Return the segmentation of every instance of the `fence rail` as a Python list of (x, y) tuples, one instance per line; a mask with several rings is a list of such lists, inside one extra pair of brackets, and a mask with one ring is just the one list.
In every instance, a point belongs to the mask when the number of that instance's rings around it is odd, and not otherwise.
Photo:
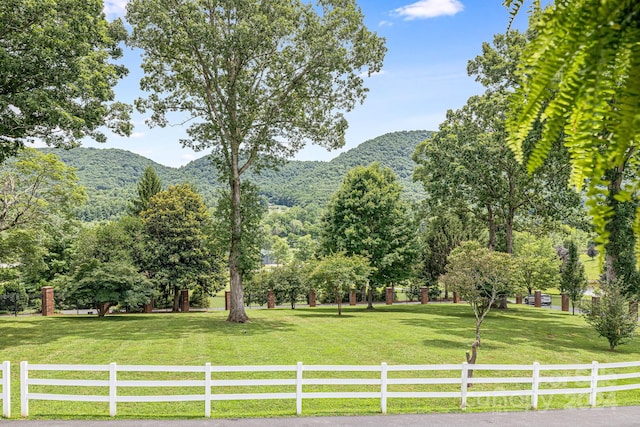
[[(215, 401), (236, 400), (295, 399), (297, 414), (302, 414), (302, 399), (354, 399), (369, 398), (380, 399), (381, 413), (387, 413), (387, 399), (402, 398), (459, 398), (462, 409), (466, 407), (468, 398), (511, 396), (531, 397), (531, 407), (536, 410), (539, 396), (562, 394), (588, 394), (590, 405), (596, 406), (597, 393), (640, 389), (640, 381), (623, 384), (609, 385), (611, 381), (640, 379), (640, 362), (592, 364), (542, 365), (536, 362), (531, 365), (450, 364), (436, 365), (389, 365), (385, 364), (364, 366), (350, 365), (304, 365), (300, 362), (296, 365), (256, 366), (212, 366), (209, 362), (203, 366), (154, 366), (132, 365), (49, 365), (20, 362), (21, 397), (21, 415), (26, 418), (29, 414), (29, 400), (42, 400), (108, 402), (110, 416), (116, 416), (117, 402), (164, 402), (195, 401), (204, 402), (204, 417), (211, 417), (211, 403)], [(108, 379), (77, 379), (33, 378), (29, 375), (37, 371), (108, 372)], [(103, 394), (65, 394), (30, 392), (30, 386), (87, 387), (107, 388)], [(152, 389), (172, 387), (201, 389), (195, 394), (163, 394), (121, 395), (117, 392), (124, 388), (144, 388)], [(201, 379), (158, 379), (146, 380), (117, 378), (122, 372), (187, 374)], [(9, 362), (3, 363), (3, 388), (4, 416), (9, 417)], [(274, 378), (224, 379), (224, 373), (252, 373), (288, 376), (288, 378)], [(443, 385), (451, 391), (407, 391), (406, 386), (423, 386)], [(604, 369), (639, 368), (629, 372), (601, 375)], [(501, 385), (502, 389), (477, 390), (468, 388), (472, 385)], [(229, 387), (251, 387), (251, 393), (224, 392)], [(509, 371), (516, 376), (482, 376), (483, 372), (496, 372)], [(263, 392), (264, 387), (285, 387), (285, 392)], [(453, 376), (426, 375), (438, 372), (454, 372)], [(352, 378), (343, 378), (339, 372), (347, 372)], [(330, 377), (323, 376), (322, 372), (334, 374)], [(565, 373), (574, 370), (572, 376)], [(353, 391), (344, 391), (345, 386)], [(608, 385), (598, 385), (606, 381)]]
[(10, 361), (4, 361), (0, 366), (0, 371), (2, 374), (2, 379), (0, 380), (0, 384), (2, 387), (2, 391), (0, 394), (0, 398), (3, 403), (3, 409), (2, 413), (3, 417), (9, 418), (11, 415), (11, 401), (10, 378)]

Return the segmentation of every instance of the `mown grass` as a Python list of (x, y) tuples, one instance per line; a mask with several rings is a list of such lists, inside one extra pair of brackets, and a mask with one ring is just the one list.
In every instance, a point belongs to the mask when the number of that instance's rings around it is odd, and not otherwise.
[[(299, 361), (307, 365), (318, 364), (438, 364), (463, 362), (466, 351), (474, 339), (474, 317), (468, 305), (459, 304), (404, 305), (378, 306), (370, 312), (363, 307), (344, 307), (343, 316), (338, 318), (335, 307), (326, 307), (248, 311), (252, 322), (245, 324), (226, 323), (227, 312), (221, 311), (179, 314), (115, 315), (102, 319), (87, 316), (23, 317), (0, 317), (0, 360), (10, 360), (12, 364), (12, 414), (19, 417), (19, 362), (85, 364), (203, 365), (207, 362), (217, 365), (292, 365)], [(608, 343), (587, 326), (581, 317), (559, 311), (512, 305), (508, 311), (493, 311), (484, 322), (478, 363), (503, 364), (530, 364), (535, 361), (545, 364), (608, 362), (640, 360), (640, 343), (637, 339), (613, 352), (608, 351)], [(291, 401), (214, 402), (211, 415), (215, 417), (288, 416), (295, 415), (295, 402)], [(118, 404), (118, 418), (198, 418), (203, 416), (202, 403)], [(31, 418), (108, 418), (107, 404), (31, 401), (30, 408)], [(356, 414), (379, 413), (379, 400), (304, 400), (303, 415)], [(459, 410), (458, 399), (390, 399), (388, 413), (450, 412)], [(529, 398), (469, 399), (468, 410), (516, 410), (529, 408)], [(588, 396), (544, 396), (539, 408), (579, 407), (588, 405)], [(599, 404), (636, 404), (640, 398), (640, 392), (620, 392), (599, 395)], [(180, 393), (195, 393), (192, 389)]]

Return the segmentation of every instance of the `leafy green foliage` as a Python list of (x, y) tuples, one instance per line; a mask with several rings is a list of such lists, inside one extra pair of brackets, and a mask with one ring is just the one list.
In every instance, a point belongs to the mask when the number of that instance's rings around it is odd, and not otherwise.
[(110, 61), (123, 55), (118, 43), (126, 38), (126, 31), (120, 19), (109, 23), (102, 12), (103, 2), (99, 0), (16, 0), (0, 3), (0, 26), (3, 30), (0, 36), (0, 141), (0, 162), (17, 153), (27, 140), (42, 139), (51, 145), (68, 147), (78, 145), (82, 137), (89, 136), (101, 142), (107, 139), (100, 129), (104, 124), (123, 136), (132, 132), (129, 120), (130, 107), (114, 101), (113, 87), (127, 73), (127, 69)]
[[(640, 103), (640, 33), (636, 19), (640, 11), (640, 3), (634, 0), (606, 1), (594, 0), (556, 2), (538, 13), (530, 25), (534, 37), (523, 53), (520, 74), (523, 78), (511, 102), (513, 112), (508, 124), (509, 144), (519, 161), (526, 161), (530, 171), (542, 166), (555, 140), (562, 134), (571, 156), (571, 170), (570, 184), (579, 189), (586, 185), (587, 201), (600, 244), (607, 243), (610, 232), (605, 225), (614, 213), (607, 199), (609, 193), (607, 171), (625, 166), (631, 168), (633, 177), (616, 196), (621, 200), (628, 200), (636, 190), (638, 173), (635, 157), (640, 130), (637, 108)], [(525, 156), (523, 144), (534, 124), (542, 118), (544, 122), (542, 135), (529, 155)], [(640, 235), (640, 215), (636, 214), (635, 233)], [(521, 2), (506, 2), (518, 9)]]
[[(0, 284), (0, 310), (4, 310), (12, 312), (16, 317), (17, 314), (25, 309), (29, 301), (27, 293), (23, 284), (18, 280), (16, 278), (10, 279), (6, 277), (2, 277)], [(2, 273), (3, 276), (7, 276), (6, 268)]]
[(73, 169), (68, 167), (52, 154), (43, 154), (33, 149), (23, 149), (18, 157), (0, 165), (0, 178), (2, 185), (0, 189), (0, 231), (5, 231), (13, 228), (46, 223), (53, 217), (59, 215), (70, 216), (77, 205), (83, 203), (85, 198), (84, 190), (77, 185), (77, 179)]
[(178, 312), (180, 291), (184, 289), (194, 289), (199, 286), (207, 294), (216, 293), (221, 287), (221, 260), (218, 254), (213, 251), (214, 247), (211, 218), (200, 196), (187, 184), (176, 186), (171, 186), (166, 190), (158, 193), (150, 198), (148, 209), (142, 212), (141, 216), (145, 239), (145, 255), (143, 259), (144, 269), (167, 298), (173, 295), (173, 310)]
[(309, 279), (316, 290), (321, 290), (332, 297), (338, 306), (338, 315), (342, 315), (342, 302), (345, 296), (349, 293), (351, 289), (361, 287), (367, 284), (371, 273), (375, 270), (370, 264), (366, 257), (359, 255), (353, 255), (349, 256), (342, 252), (325, 256), (321, 259), (313, 266), (309, 275)]
[(336, 192), (323, 217), (321, 243), (321, 250), (325, 255), (342, 252), (348, 255), (360, 255), (368, 259), (374, 269), (369, 276), (371, 285), (369, 295), (370, 307), (372, 302), (372, 290), (377, 287), (403, 280), (412, 275), (411, 266), (417, 255), (417, 248), (415, 232), (408, 211), (408, 207), (400, 198), (401, 189), (392, 171), (376, 163), (366, 167), (356, 167), (347, 174), (340, 189)]
[(466, 241), (452, 251), (448, 260), (447, 273), (439, 279), (451, 290), (458, 292), (462, 300), (468, 302), (472, 308), (476, 321), (476, 344), (480, 345), (480, 327), (485, 317), (490, 311), (500, 294), (510, 293), (513, 288), (511, 275), (512, 265), (511, 255), (505, 253), (492, 251), (475, 241)]
[(529, 233), (519, 233), (516, 238), (516, 248), (514, 256), (514, 261), (513, 280), (526, 288), (529, 295), (532, 295), (534, 290), (544, 290), (548, 288), (556, 288), (560, 283), (560, 272), (561, 262), (557, 255), (556, 251), (550, 238), (539, 237)]
[(619, 281), (606, 284), (603, 288), (603, 292), (599, 301), (591, 304), (584, 305), (582, 309), (586, 320), (598, 333), (602, 337), (607, 339), (612, 351), (618, 346), (625, 343), (635, 335), (635, 330), (637, 326), (638, 320), (635, 314), (628, 312), (629, 304), (623, 293), (623, 287)]

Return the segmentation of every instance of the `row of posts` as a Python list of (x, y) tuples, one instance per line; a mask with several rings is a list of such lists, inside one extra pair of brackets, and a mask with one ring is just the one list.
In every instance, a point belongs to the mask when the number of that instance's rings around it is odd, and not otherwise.
[[(54, 297), (53, 286), (42, 287), (42, 316), (50, 316), (54, 314)], [(181, 290), (181, 301), (180, 308), (182, 312), (189, 312), (189, 303), (188, 290)], [(387, 287), (385, 293), (385, 299), (386, 305), (392, 305), (394, 300), (394, 287)], [(429, 302), (428, 291), (428, 287), (421, 287), (420, 294), (420, 304), (426, 304)], [(561, 305), (562, 311), (569, 311), (569, 306), (570, 302), (568, 294), (564, 293), (561, 296)], [(273, 291), (268, 291), (267, 306), (270, 309), (275, 308), (275, 297)], [(629, 311), (637, 317), (638, 315), (638, 301), (629, 302)], [(541, 307), (541, 291), (534, 291), (534, 307)], [(316, 307), (316, 292), (311, 289), (309, 297), (309, 307)], [(356, 295), (356, 291), (352, 288), (349, 298), (349, 304), (354, 307), (357, 302)], [(230, 291), (225, 291), (225, 310), (229, 310), (230, 306)], [(151, 313), (153, 310), (153, 300), (144, 305), (144, 313)], [(453, 303), (460, 303), (461, 300), (458, 292), (453, 292)], [(516, 297), (516, 304), (522, 304), (523, 300), (521, 294)], [(597, 304), (601, 298), (597, 296), (592, 296), (592, 303)]]

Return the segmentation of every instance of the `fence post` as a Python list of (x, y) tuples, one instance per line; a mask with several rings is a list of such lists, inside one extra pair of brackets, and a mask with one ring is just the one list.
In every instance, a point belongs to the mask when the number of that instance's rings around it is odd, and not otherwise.
[(297, 362), (296, 379), (296, 414), (301, 416), (302, 412), (302, 393), (303, 387), (302, 389), (303, 375), (303, 362)]
[(381, 412), (386, 415), (387, 409), (387, 373), (388, 367), (386, 362), (382, 362), (381, 365)]
[(109, 366), (109, 408), (111, 417), (116, 417), (116, 383), (117, 379), (116, 374), (117, 370), (116, 363), (112, 362)]
[(462, 365), (461, 378), (461, 409), (466, 409), (466, 402), (468, 383), (468, 363), (463, 361)]
[(597, 360), (592, 362), (591, 382), (590, 405), (593, 407), (597, 406), (596, 405), (596, 400), (598, 380), (598, 364)]
[(11, 414), (11, 400), (10, 377), (10, 362), (6, 360), (3, 364), (3, 417), (10, 418)]
[(21, 400), (21, 417), (28, 417), (29, 413), (28, 396), (28, 362), (23, 360), (20, 364), (20, 378)]
[(211, 364), (206, 362), (205, 367), (205, 417), (209, 418), (211, 415)]
[(531, 405), (532, 409), (537, 409), (538, 401), (539, 379), (539, 363), (534, 361), (533, 365), (533, 369), (532, 390), (532, 398)]

